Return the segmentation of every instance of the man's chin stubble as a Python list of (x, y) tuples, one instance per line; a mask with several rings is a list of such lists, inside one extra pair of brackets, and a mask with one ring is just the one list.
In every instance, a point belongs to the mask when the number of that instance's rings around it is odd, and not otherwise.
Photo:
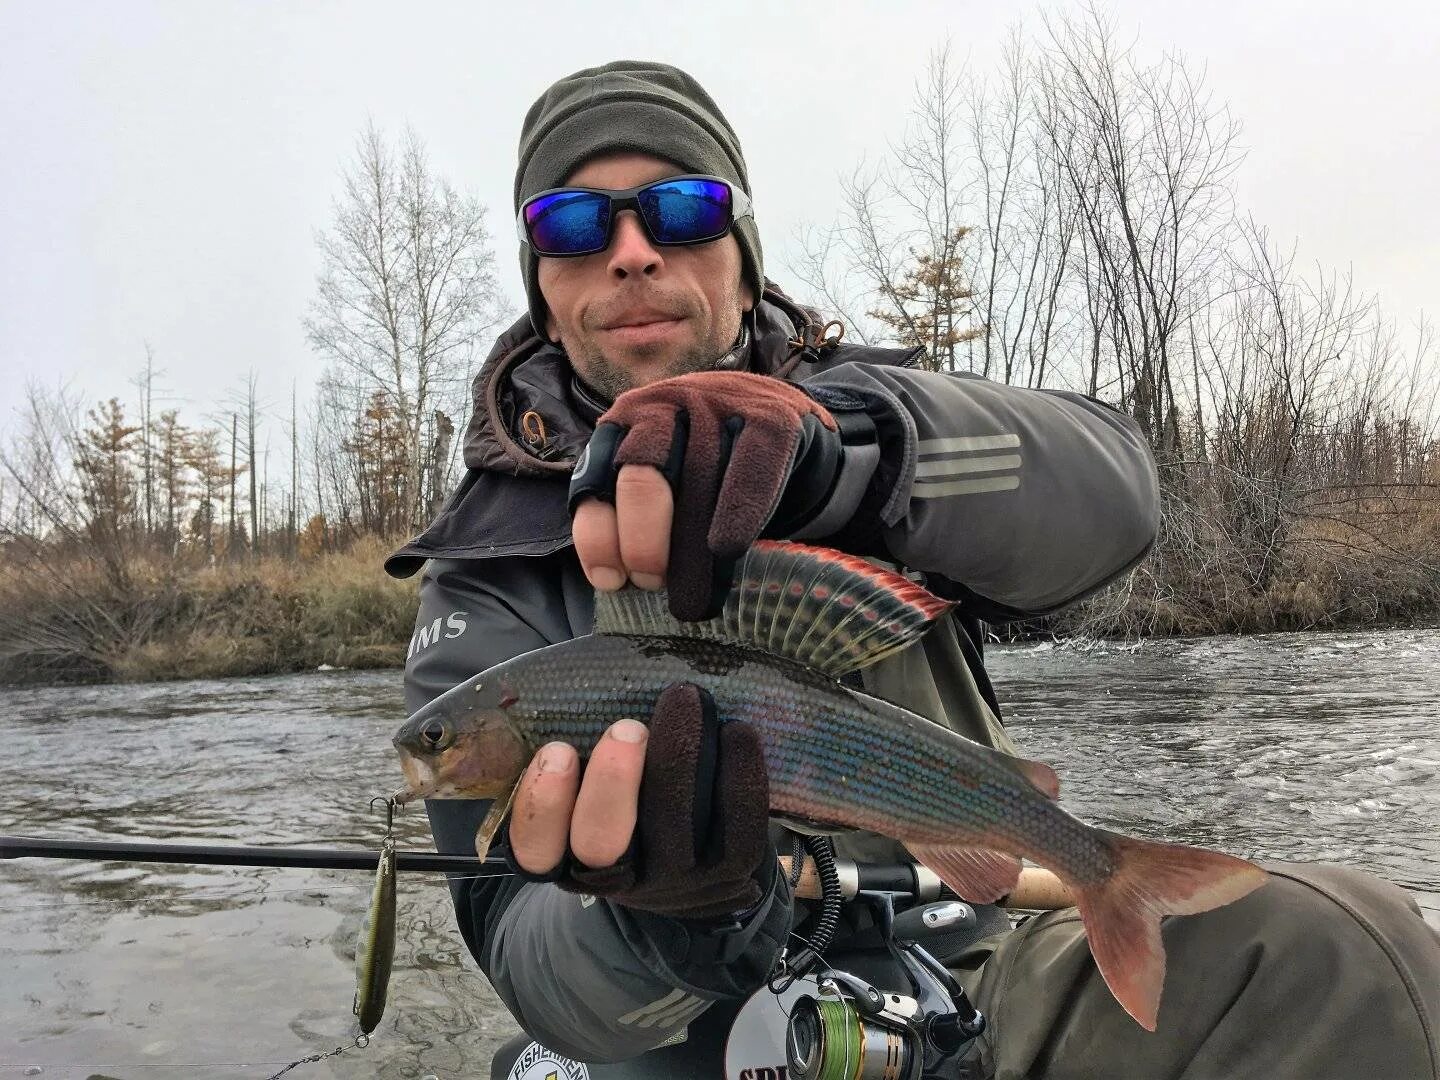
[(662, 379), (711, 369), (723, 352), (707, 348), (692, 349), (657, 368), (646, 367), (656, 373), (651, 376), (640, 377), (633, 368), (622, 361), (613, 360), (602, 352), (593, 353), (582, 363), (574, 363), (585, 383), (592, 389), (611, 401), (625, 391)]

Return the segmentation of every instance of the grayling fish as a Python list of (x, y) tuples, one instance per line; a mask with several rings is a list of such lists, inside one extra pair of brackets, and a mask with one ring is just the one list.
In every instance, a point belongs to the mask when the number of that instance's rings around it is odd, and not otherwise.
[(749, 721), (762, 733), (772, 810), (783, 816), (893, 836), (962, 897), (990, 903), (1013, 889), (1024, 858), (1054, 871), (1073, 891), (1097, 965), (1119, 1002), (1145, 1028), (1155, 1028), (1164, 972), (1160, 917), (1200, 912), (1234, 901), (1264, 883), (1265, 873), (1246, 861), (1216, 852), (1141, 840), (1090, 827), (1058, 807), (1058, 778), (1048, 766), (990, 749), (883, 700), (844, 685), (839, 678), (911, 644), (951, 606), (908, 579), (837, 552), (784, 542), (761, 542), (744, 557), (722, 615), (708, 622), (680, 624), (669, 616), (664, 593), (629, 589), (597, 596), (595, 633), (521, 655), (477, 675), (417, 711), (394, 738), (409, 786), (398, 798), (476, 798), (496, 800), (477, 837), (477, 854), (484, 855), (509, 806), (517, 781), (540, 745), (565, 740), (587, 756), (608, 725), (623, 717), (646, 719), (666, 685), (690, 681), (713, 695), (720, 719)]

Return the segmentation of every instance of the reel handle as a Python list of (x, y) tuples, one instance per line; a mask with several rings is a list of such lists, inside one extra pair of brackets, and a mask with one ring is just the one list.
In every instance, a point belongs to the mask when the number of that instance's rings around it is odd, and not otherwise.
[(948, 932), (958, 932), (975, 926), (978, 920), (973, 907), (960, 900), (943, 900), (910, 908), (896, 915), (892, 924), (892, 933), (896, 938), (914, 940)]

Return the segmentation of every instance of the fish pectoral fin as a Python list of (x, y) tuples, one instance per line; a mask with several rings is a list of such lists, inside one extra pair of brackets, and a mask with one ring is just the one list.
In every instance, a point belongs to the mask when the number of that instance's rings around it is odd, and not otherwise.
[(495, 799), (476, 833), (475, 846), (477, 857), (483, 860), (487, 857), (495, 836), (509, 813), (519, 782), (519, 777), (506, 791)]
[(1016, 768), (1025, 779), (1052, 801), (1058, 801), (1060, 792), (1060, 780), (1053, 768), (1043, 762), (1019, 757), (1013, 759)]
[(992, 903), (1012, 891), (1020, 875), (1021, 861), (1015, 857), (989, 848), (906, 843), (906, 847), (924, 865), (931, 870), (961, 898), (974, 903)]

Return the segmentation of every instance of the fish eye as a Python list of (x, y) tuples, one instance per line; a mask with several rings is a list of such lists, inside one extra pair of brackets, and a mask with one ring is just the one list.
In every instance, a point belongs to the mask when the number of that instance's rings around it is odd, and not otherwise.
[(432, 719), (421, 728), (419, 732), (420, 738), (429, 749), (436, 750), (441, 749), (447, 738), (448, 734), (447, 726), (440, 719)]

